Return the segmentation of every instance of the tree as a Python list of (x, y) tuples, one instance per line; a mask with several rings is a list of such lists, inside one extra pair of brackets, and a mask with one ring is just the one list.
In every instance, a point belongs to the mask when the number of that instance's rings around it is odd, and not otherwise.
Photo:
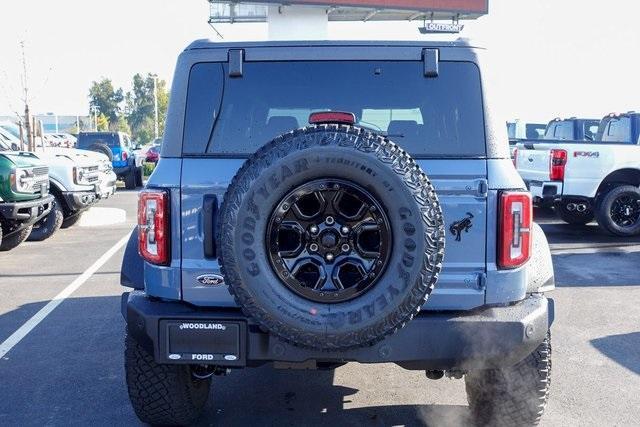
[[(145, 78), (139, 73), (133, 76), (132, 90), (126, 94), (126, 105), (129, 112), (127, 119), (132, 131), (133, 139), (142, 144), (150, 142), (154, 137), (154, 78), (152, 74), (148, 74)], [(166, 81), (158, 79), (157, 84), (158, 108), (158, 115), (159, 131), (162, 132), (165, 122), (169, 96)]]
[(114, 89), (111, 79), (103, 78), (99, 82), (93, 81), (89, 91), (90, 106), (98, 107), (99, 112), (104, 115), (105, 115), (109, 122), (115, 124), (117, 121), (121, 110), (120, 105), (124, 99), (122, 88)]
[(123, 115), (119, 116), (117, 122), (115, 123), (110, 124), (110, 130), (127, 133), (127, 134), (131, 134), (131, 129), (127, 120)]

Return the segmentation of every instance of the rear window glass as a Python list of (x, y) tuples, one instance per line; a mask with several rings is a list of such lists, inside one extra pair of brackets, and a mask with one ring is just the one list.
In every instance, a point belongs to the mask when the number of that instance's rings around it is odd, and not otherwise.
[(560, 140), (573, 140), (574, 138), (573, 126), (573, 122), (558, 122), (555, 128), (554, 138)]
[(80, 133), (78, 138), (77, 145), (78, 148), (83, 149), (87, 148), (96, 143), (104, 144), (112, 148), (119, 146), (118, 141), (117, 135), (113, 134), (84, 134)]
[(248, 155), (278, 135), (290, 130), (308, 125), (309, 114), (318, 111), (346, 111), (354, 113), (358, 124), (388, 136), (416, 157), (425, 156), (484, 156), (486, 152), (482, 100), (479, 70), (475, 64), (464, 62), (441, 62), (438, 78), (424, 78), (422, 62), (348, 61), (301, 61), (297, 62), (246, 62), (242, 78), (229, 78), (225, 64), (201, 63), (192, 67), (188, 91), (183, 151), (187, 154), (201, 154), (204, 146), (208, 154), (237, 155)]
[(612, 117), (604, 120), (604, 129), (601, 140), (608, 142), (616, 142), (631, 143), (631, 119), (628, 117)]
[(546, 125), (542, 124), (526, 124), (525, 128), (526, 136), (527, 139), (541, 139), (545, 133)]

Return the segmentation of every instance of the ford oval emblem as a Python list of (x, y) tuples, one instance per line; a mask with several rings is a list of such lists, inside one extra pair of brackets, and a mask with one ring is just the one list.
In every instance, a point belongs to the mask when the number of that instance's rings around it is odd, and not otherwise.
[(204, 274), (197, 277), (197, 281), (203, 285), (210, 286), (216, 286), (224, 284), (224, 280), (223, 276), (216, 274)]

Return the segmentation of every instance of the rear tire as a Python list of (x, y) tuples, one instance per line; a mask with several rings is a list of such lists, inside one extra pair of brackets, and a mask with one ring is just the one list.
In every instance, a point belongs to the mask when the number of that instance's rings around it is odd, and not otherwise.
[(555, 210), (559, 217), (565, 222), (569, 224), (576, 225), (585, 225), (594, 220), (594, 214), (593, 209), (589, 208), (583, 212), (579, 212), (576, 210), (570, 211), (566, 208), (569, 203), (565, 202), (561, 202), (555, 206)]
[(132, 190), (136, 188), (136, 172), (135, 168), (131, 168), (128, 172), (126, 176), (124, 177), (125, 189), (130, 190)]
[(495, 426), (534, 426), (538, 424), (544, 412), (548, 398), (550, 386), (551, 362), (551, 336), (549, 331), (547, 336), (537, 349), (522, 361), (511, 367), (505, 368), (473, 371), (468, 373), (465, 378), (467, 397), (472, 414), (477, 424)]
[(2, 237), (2, 241), (0, 244), (0, 251), (8, 251), (13, 249), (18, 246), (26, 240), (30, 234), (32, 230), (33, 226), (28, 226), (18, 231), (8, 235), (4, 232), (5, 235)]
[(53, 203), (50, 213), (35, 224), (27, 240), (30, 241), (42, 241), (47, 239), (52, 236), (55, 232), (61, 228), (64, 220), (64, 216), (59, 199), (56, 198)]
[(62, 222), (61, 228), (64, 229), (68, 228), (74, 225), (79, 221), (82, 216), (84, 212), (78, 212), (71, 216), (64, 218)]
[(611, 234), (624, 237), (630, 237), (640, 234), (640, 188), (630, 185), (621, 185), (611, 189), (601, 197), (597, 207), (596, 216), (599, 226), (605, 231)]
[(136, 180), (136, 186), (138, 187), (142, 187), (144, 186), (143, 173), (143, 167), (137, 167), (136, 170), (135, 174)]
[(196, 379), (192, 374), (189, 365), (165, 365), (156, 363), (152, 355), (127, 334), (125, 338), (125, 364), (126, 380), (129, 396), (135, 413), (142, 422), (154, 425), (190, 425), (199, 418), (206, 403), (210, 392), (211, 379)]

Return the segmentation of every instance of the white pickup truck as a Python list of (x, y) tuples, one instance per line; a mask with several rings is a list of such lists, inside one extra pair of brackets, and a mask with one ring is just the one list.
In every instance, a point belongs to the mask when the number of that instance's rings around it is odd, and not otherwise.
[(600, 121), (594, 140), (575, 141), (558, 139), (521, 141), (517, 146), (515, 162), (518, 170), (531, 192), (535, 203), (540, 206), (553, 206), (561, 219), (572, 224), (586, 224), (595, 218), (600, 226), (609, 233), (621, 236), (640, 235), (640, 113), (630, 112), (623, 114), (610, 114)]

